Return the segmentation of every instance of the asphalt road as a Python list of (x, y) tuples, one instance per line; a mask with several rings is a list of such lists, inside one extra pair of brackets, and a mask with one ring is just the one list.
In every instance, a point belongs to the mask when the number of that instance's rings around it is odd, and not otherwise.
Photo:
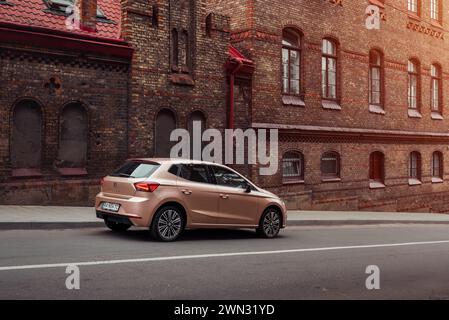
[[(131, 230), (123, 234), (116, 234), (104, 229), (0, 231), (0, 299), (119, 299), (371, 299), (449, 299), (449, 225), (386, 225), (380, 226), (322, 227), (292, 227), (282, 231), (279, 238), (272, 240), (258, 239), (253, 231), (225, 231), (221, 230), (205, 231), (188, 231), (179, 242), (171, 243), (154, 243), (145, 230)], [(68, 290), (65, 285), (67, 276), (65, 264), (77, 264), (80, 269), (80, 290)], [(365, 272), (368, 265), (377, 265), (380, 271), (380, 290), (366, 290), (365, 281), (368, 276)]]

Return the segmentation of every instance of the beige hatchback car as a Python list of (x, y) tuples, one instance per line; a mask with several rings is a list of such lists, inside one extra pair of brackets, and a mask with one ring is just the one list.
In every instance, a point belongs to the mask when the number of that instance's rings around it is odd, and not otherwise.
[(130, 159), (113, 173), (103, 178), (101, 184), (101, 191), (96, 197), (96, 214), (98, 218), (103, 219), (107, 227), (114, 231), (124, 231), (132, 226), (149, 228), (154, 239), (162, 241), (175, 241), (185, 229), (214, 228), (255, 228), (260, 235), (267, 238), (275, 238), (281, 229), (285, 227), (287, 218), (285, 204), (279, 197), (256, 186), (237, 172), (226, 166), (201, 161), (164, 159)]

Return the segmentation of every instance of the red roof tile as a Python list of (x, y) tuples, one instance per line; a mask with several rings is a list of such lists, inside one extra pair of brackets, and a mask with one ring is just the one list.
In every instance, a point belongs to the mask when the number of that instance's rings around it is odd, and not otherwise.
[(62, 15), (58, 15), (50, 12), (46, 12), (47, 6), (43, 0), (8, 0), (6, 1), (14, 6), (0, 4), (0, 22), (16, 24), (23, 26), (31, 26), (44, 28), (61, 31), (83, 34), (100, 38), (117, 39), (121, 38), (120, 26), (121, 20), (121, 15), (120, 0), (98, 0), (98, 5), (104, 13), (108, 20), (111, 20), (115, 23), (109, 23), (98, 21), (96, 32), (89, 32), (81, 30), (68, 30), (65, 23), (66, 17)]

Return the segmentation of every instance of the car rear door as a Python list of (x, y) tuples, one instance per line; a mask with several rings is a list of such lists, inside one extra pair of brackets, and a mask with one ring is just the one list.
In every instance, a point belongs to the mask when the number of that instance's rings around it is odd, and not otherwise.
[(179, 165), (178, 183), (177, 186), (180, 196), (183, 200), (183, 202), (187, 208), (191, 220), (190, 224), (194, 226), (207, 226), (215, 223), (218, 212), (218, 200), (216, 192), (216, 187), (211, 178), (208, 167), (202, 164), (192, 164), (188, 163)]

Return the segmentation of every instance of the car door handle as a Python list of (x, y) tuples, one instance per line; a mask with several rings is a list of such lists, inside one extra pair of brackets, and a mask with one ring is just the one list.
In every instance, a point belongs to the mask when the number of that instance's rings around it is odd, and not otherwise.
[(183, 189), (184, 190), (180, 190), (186, 195), (188, 195), (192, 194), (192, 191), (191, 190)]
[(229, 196), (224, 194), (220, 194), (220, 197), (223, 199), (228, 199), (229, 197)]

